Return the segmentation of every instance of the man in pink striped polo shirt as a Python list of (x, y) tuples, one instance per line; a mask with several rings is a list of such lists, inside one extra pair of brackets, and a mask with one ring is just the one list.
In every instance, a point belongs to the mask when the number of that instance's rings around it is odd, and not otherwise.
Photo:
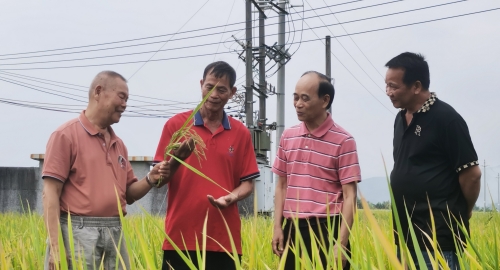
[[(303, 122), (284, 131), (280, 141), (273, 167), (273, 172), (279, 176), (275, 196), (275, 206), (274, 233), (272, 243), (274, 253), (281, 257), (285, 244), (296, 248), (288, 251), (285, 263), (285, 269), (295, 269), (295, 256), (300, 253), (296, 250), (297, 246), (294, 242), (296, 233), (300, 233), (310, 257), (315, 256), (311, 254), (311, 239), (320, 239), (316, 249), (320, 251), (321, 262), (326, 270), (333, 266), (333, 260), (328, 260), (320, 247), (321, 242), (326, 243), (326, 249), (333, 249), (335, 256), (341, 255), (345, 270), (350, 267), (341, 249), (345, 250), (349, 255), (349, 229), (352, 225), (355, 209), (357, 190), (357, 182), (361, 181), (360, 170), (354, 138), (346, 131), (334, 122), (327, 111), (331, 106), (335, 92), (334, 88), (327, 76), (314, 71), (310, 71), (303, 74), (296, 86), (294, 94), (294, 105), (298, 119)], [(295, 227), (293, 219), (298, 219)], [(310, 227), (315, 235), (310, 235)], [(333, 232), (333, 237), (329, 237), (329, 233)], [(284, 220), (285, 226), (281, 228)]]

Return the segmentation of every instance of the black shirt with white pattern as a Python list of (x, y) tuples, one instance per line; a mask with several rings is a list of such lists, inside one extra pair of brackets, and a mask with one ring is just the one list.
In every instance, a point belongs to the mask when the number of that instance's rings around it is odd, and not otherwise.
[[(425, 250), (426, 247), (432, 250), (426, 236), (422, 234), (422, 230), (432, 239), (432, 229), (429, 207), (430, 203), (436, 228), (437, 240), (441, 249), (445, 251), (455, 250), (453, 233), (449, 226), (450, 219), (456, 234), (465, 242), (464, 236), (458, 228), (454, 217), (458, 220), (463, 222), (468, 231), (469, 226), (467, 204), (459, 184), (459, 171), (468, 167), (478, 165), (478, 158), (469, 134), (469, 130), (465, 121), (451, 106), (437, 98), (434, 92), (418, 112), (413, 114), (413, 118), (409, 126), (405, 119), (406, 110), (401, 110), (396, 117), (394, 126), (393, 155), (395, 164), (390, 177), (391, 186), (405, 239), (410, 249), (416, 249), (412, 242), (409, 232), (409, 224), (406, 217), (405, 204), (416, 234), (420, 249)], [(448, 216), (448, 208), (452, 216)], [(398, 238), (395, 231), (396, 243)]]

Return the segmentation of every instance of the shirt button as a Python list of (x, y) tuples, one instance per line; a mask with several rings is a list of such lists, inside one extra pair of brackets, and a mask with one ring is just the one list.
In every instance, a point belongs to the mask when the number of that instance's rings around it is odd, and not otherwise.
[(310, 133), (309, 135), (308, 133), (307, 137), (311, 137)]
[(308, 147), (309, 146), (305, 146), (306, 150)]
[(104, 146), (105, 146), (105, 143), (101, 144)]

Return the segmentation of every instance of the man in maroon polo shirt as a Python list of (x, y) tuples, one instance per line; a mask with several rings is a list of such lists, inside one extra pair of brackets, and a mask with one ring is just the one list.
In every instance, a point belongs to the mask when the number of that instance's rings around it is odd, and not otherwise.
[[(203, 78), (200, 82), (202, 96), (206, 95), (215, 85), (216, 88), (193, 119), (193, 129), (202, 138), (206, 145), (205, 153), (207, 157), (199, 162), (196, 156), (190, 155), (185, 161), (215, 181), (231, 193), (229, 194), (221, 188), (194, 173), (174, 160), (170, 160), (171, 177), (165, 179), (162, 184), (168, 183), (168, 200), (165, 227), (166, 232), (177, 247), (189, 254), (195, 265), (202, 262), (195, 261), (197, 245), (201, 248), (204, 236), (206, 239), (206, 269), (236, 269), (234, 261), (226, 254), (225, 250), (232, 252), (229, 234), (224, 223), (227, 222), (238, 254), (242, 255), (241, 246), (241, 225), (236, 202), (250, 195), (253, 190), (253, 179), (259, 176), (259, 172), (249, 131), (242, 123), (228, 116), (224, 111), (224, 107), (229, 99), (233, 96), (236, 90), (234, 86), (236, 75), (235, 70), (225, 62), (213, 62), (205, 68)], [(177, 115), (169, 119), (164, 127), (155, 157), (155, 162), (161, 162), (164, 158), (164, 151), (174, 132), (180, 129), (192, 111), (188, 111)], [(189, 269), (169, 241), (165, 240), (163, 246), (164, 253), (163, 266), (164, 270), (173, 268), (177, 270)], [(202, 233), (205, 219), (208, 215), (206, 236)], [(190, 153), (185, 153), (178, 155), (185, 157)]]
[[(122, 141), (114, 132), (110, 125), (118, 122), (126, 108), (128, 97), (128, 87), (124, 78), (118, 73), (111, 71), (103, 71), (96, 76), (91, 85), (89, 92), (89, 102), (87, 108), (76, 118), (65, 123), (52, 133), (47, 146), (42, 176), (44, 181), (43, 194), (44, 218), (49, 237), (49, 242), (44, 269), (56, 269), (55, 265), (59, 260), (58, 229), (59, 222), (70, 270), (75, 263), (70, 258), (68, 223), (71, 219), (75, 254), (78, 262), (81, 258), (88, 269), (93, 269), (103, 264), (104, 269), (115, 269), (116, 257), (121, 257), (126, 269), (129, 269), (129, 261), (121, 228), (117, 198), (120, 200), (121, 210), (126, 214), (125, 204), (131, 204), (145, 195), (160, 177), (170, 177), (169, 164), (164, 162), (156, 165), (144, 179), (138, 181), (129, 162), (127, 149)], [(118, 263), (118, 269), (122, 269), (122, 263)], [(116, 248), (121, 238), (121, 245)]]

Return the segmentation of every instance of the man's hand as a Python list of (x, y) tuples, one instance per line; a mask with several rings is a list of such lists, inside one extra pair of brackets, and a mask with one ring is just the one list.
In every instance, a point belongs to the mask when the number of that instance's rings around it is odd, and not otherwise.
[(161, 176), (162, 177), (165, 179), (170, 177), (170, 164), (166, 160), (155, 165), (152, 169), (149, 174), (150, 181), (154, 184), (158, 183), (159, 180)]
[(193, 140), (192, 138), (187, 141), (184, 141), (177, 150), (174, 151), (173, 155), (182, 160), (184, 160), (189, 157), (194, 150), (195, 149), (195, 145), (194, 138)]
[(342, 266), (343, 267), (346, 265), (347, 259), (344, 253), (345, 249), (341, 244), (335, 244), (333, 248), (334, 259), (336, 263), (338, 259), (338, 256), (341, 256)]
[[(61, 266), (59, 256), (57, 253), (56, 256), (53, 256), (52, 250), (54, 250), (54, 248), (49, 251), (49, 256), (48, 269), (51, 270), (61, 269), (60, 264)], [(67, 259), (66, 257), (66, 261), (68, 261)], [(58, 265), (59, 267), (55, 266)]]
[(207, 197), (210, 203), (215, 207), (220, 208), (218, 209), (223, 209), (227, 207), (238, 199), (238, 196), (232, 193), (229, 194), (224, 196), (223, 196), (217, 199), (213, 199), (215, 198), (211, 195), (207, 195)]
[(274, 228), (274, 230), (272, 242), (272, 247), (274, 254), (275, 254), (280, 257), (281, 257), (282, 254), (284, 249), (283, 246), (283, 242), (284, 238), (283, 231), (281, 227), (277, 228)]

